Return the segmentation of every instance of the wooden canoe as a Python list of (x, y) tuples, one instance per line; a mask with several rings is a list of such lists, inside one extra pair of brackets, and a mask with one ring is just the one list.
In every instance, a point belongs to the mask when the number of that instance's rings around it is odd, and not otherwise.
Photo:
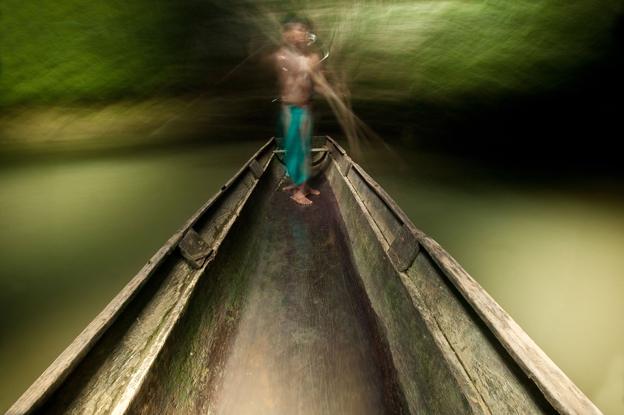
[(588, 399), (463, 268), (433, 240), (417, 229), (384, 190), (329, 137), (315, 137), (313, 160), (317, 175), (313, 181), (321, 192), (312, 206), (296, 206), (283, 190), (284, 171), (274, 138), (270, 140), (154, 254), (144, 267), (34, 383), (6, 413), (136, 414), (362, 414), (395, 413), (426, 414), (597, 414), (601, 412)]

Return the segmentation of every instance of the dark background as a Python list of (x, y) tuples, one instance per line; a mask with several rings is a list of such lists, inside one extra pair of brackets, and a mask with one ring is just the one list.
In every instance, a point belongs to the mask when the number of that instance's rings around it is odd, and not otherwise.
[[(585, 0), (573, 3), (551, 0), (536, 6), (528, 2), (473, 2), (481, 8), (474, 10), (462, 3), (445, 10), (418, 11), (431, 2), (318, 2), (312, 9), (300, 8), (300, 3), (231, 1), (167, 0), (110, 1), (104, 4), (75, 0), (21, 2), (5, 0), (1, 7), (0, 50), (0, 107), (6, 118), (41, 107), (88, 108), (111, 103), (180, 97), (192, 107), (197, 100), (221, 99), (220, 127), (209, 134), (198, 132), (175, 142), (257, 138), (273, 135), (277, 108), (273, 78), (260, 59), (273, 49), (279, 38), (279, 18), (292, 11), (311, 17), (325, 46), (338, 33), (339, 42), (331, 42), (328, 70), (352, 92), (353, 110), (387, 142), (461, 156), (484, 165), (531, 174), (620, 176), (622, 172), (618, 147), (621, 130), (623, 23), (621, 2)], [(340, 135), (340, 128), (326, 105), (317, 101), (317, 132)], [(381, 23), (379, 13), (388, 11), (390, 17)], [(0, 150), (2, 146), (3, 120), (0, 116)], [(352, 26), (337, 25), (348, 20)], [(425, 31), (426, 23), (435, 28)]]

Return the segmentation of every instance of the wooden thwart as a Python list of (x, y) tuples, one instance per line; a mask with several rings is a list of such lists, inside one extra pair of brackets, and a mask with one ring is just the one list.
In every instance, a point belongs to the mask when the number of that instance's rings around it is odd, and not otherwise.
[(420, 246), (416, 237), (407, 226), (402, 226), (389, 248), (388, 253), (392, 261), (400, 272), (408, 269), (412, 264), (419, 252)]
[(207, 258), (212, 254), (213, 250), (211, 246), (193, 229), (189, 229), (179, 243), (179, 248), (182, 255), (192, 267), (197, 269), (202, 266)]

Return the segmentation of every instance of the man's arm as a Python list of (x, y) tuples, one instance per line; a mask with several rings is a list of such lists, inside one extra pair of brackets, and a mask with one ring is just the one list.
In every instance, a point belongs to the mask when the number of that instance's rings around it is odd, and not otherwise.
[(311, 69), (312, 67), (311, 76), (313, 81), (313, 85), (314, 91), (326, 97), (331, 88), (328, 81), (325, 75), (325, 71), (320, 57), (317, 53), (311, 55), (310, 59)]

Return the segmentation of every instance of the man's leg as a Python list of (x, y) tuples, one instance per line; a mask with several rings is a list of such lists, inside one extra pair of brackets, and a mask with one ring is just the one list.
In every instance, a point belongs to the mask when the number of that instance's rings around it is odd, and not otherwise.
[[(288, 141), (288, 130), (290, 123), (291, 116), (289, 107), (286, 105), (282, 105), (279, 117), (278, 116), (277, 136), (283, 137), (283, 149), (285, 150), (288, 146), (287, 139)], [(288, 169), (286, 169), (286, 175), (291, 183), (287, 185), (282, 188), (283, 191), (293, 191), (297, 186), (293, 184), (288, 173)]]
[[(312, 119), (310, 111), (307, 109), (305, 109), (301, 121), (301, 134), (302, 140), (304, 144), (305, 162), (305, 167), (307, 172), (306, 176), (309, 177), (311, 169), (311, 154), (312, 124)], [(320, 195), (320, 191), (309, 186), (307, 179), (303, 184), (302, 192), (303, 191), (305, 195), (311, 194), (316, 196)]]
[(306, 151), (304, 137), (305, 132), (302, 128), (306, 110), (302, 108), (294, 106), (287, 106), (288, 116), (284, 118), (289, 122), (284, 126), (286, 127), (285, 148), (286, 152), (285, 161), (287, 171), (295, 186), (295, 190), (291, 197), (297, 203), (303, 205), (308, 205), (313, 202), (306, 197), (305, 190), (305, 182), (309, 175), (306, 157)]

